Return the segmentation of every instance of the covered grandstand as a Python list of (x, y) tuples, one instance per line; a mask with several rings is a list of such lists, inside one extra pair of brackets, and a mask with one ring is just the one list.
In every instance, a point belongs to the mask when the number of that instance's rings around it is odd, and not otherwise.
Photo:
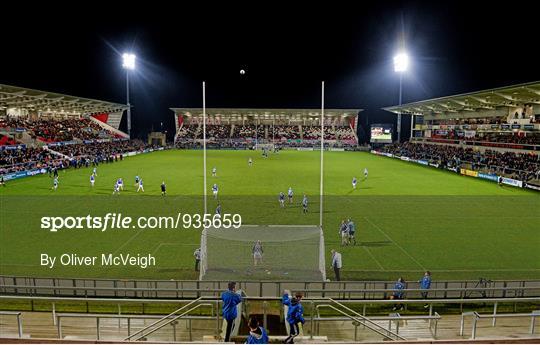
[[(320, 125), (321, 109), (235, 109), (206, 108), (206, 137), (210, 146), (245, 148), (262, 144), (278, 145), (284, 147), (307, 147), (315, 145), (320, 139)], [(358, 114), (362, 109), (325, 109), (324, 113), (325, 121), (325, 144), (334, 147), (352, 148), (358, 146), (357, 128)], [(199, 108), (170, 108), (174, 112), (176, 128), (175, 143), (181, 147), (191, 147), (199, 145), (202, 141), (203, 110)]]
[(124, 112), (128, 107), (122, 104), (49, 92), (0, 84), (0, 175), (7, 180), (44, 173), (51, 170), (93, 164), (103, 161), (108, 161), (124, 153), (137, 151), (144, 148), (144, 144), (134, 141), (129, 141), (129, 136), (118, 129)]
[(408, 114), (415, 118), (414, 134), (408, 143), (389, 145), (377, 152), (418, 162), (422, 164), (445, 168), (464, 174), (515, 186), (540, 190), (540, 102), (540, 81), (433, 99), (384, 108), (384, 110), (397, 114)]
[(459, 143), (455, 141), (463, 140), (469, 145), (490, 146), (538, 151), (540, 143), (540, 81), (450, 96), (410, 103), (397, 106), (387, 107), (383, 109), (396, 114), (404, 114), (411, 115), (416, 120), (413, 137), (432, 142), (438, 142)]

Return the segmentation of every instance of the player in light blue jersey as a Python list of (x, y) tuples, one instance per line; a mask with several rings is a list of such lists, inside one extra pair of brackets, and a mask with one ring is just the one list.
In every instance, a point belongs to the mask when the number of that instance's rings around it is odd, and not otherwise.
[(51, 189), (55, 191), (57, 190), (59, 182), (58, 180), (58, 176), (54, 177), (53, 183), (53, 187)]
[(303, 209), (303, 213), (307, 213), (308, 211), (308, 200), (306, 195), (304, 194), (302, 202)]
[(212, 188), (212, 192), (213, 192), (214, 199), (217, 199), (218, 195), (218, 188), (217, 184), (213, 184)]
[(288, 197), (289, 203), (292, 203), (293, 201), (293, 190), (290, 186), (289, 188), (288, 191)]
[(248, 166), (250, 166), (251, 167), (253, 163), (253, 161), (251, 157), (249, 157), (248, 162)]
[(93, 175), (97, 176), (97, 167), (94, 167), (93, 170)]
[(137, 174), (135, 177), (135, 187), (137, 187), (139, 183), (140, 178)]
[(364, 179), (367, 179), (368, 177), (368, 171), (367, 166), (364, 170)]
[(347, 226), (349, 237), (349, 241), (353, 243), (353, 245), (356, 245), (355, 232), (356, 232), (355, 223), (350, 219), (348, 219), (347, 222)]
[(221, 218), (221, 214), (222, 210), (221, 208), (221, 204), (218, 202), (215, 212), (215, 215), (219, 217), (217, 218)]
[(213, 167), (212, 170), (212, 177), (216, 177), (217, 175), (217, 171), (216, 167)]

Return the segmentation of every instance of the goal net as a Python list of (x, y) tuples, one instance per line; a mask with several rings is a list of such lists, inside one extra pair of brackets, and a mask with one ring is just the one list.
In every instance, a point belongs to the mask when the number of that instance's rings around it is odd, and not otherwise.
[[(326, 279), (325, 268), (324, 238), (321, 228), (317, 226), (285, 226), (243, 226), (238, 229), (208, 228), (203, 230), (201, 237), (201, 251), (200, 280), (272, 280), (321, 281)], [(256, 241), (260, 241), (262, 249), (262, 256), (255, 261), (253, 250)]]

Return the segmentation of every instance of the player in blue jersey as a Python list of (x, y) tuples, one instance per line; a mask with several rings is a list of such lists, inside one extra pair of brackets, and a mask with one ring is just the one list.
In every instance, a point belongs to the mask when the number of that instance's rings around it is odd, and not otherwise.
[(90, 181), (91, 187), (94, 187), (95, 179), (95, 175), (93, 172), (90, 177)]
[(367, 179), (368, 177), (368, 171), (367, 166), (364, 170), (364, 179)]
[(217, 218), (221, 218), (221, 213), (222, 211), (221, 204), (218, 202), (215, 212), (215, 215), (219, 217)]
[(114, 186), (113, 193), (111, 194), (115, 195), (119, 195), (120, 193), (120, 187), (118, 183), (118, 181), (117, 181)]
[(123, 191), (123, 179), (121, 178), (120, 177), (117, 181), (117, 183), (119, 187), (119, 189)]
[(144, 192), (143, 182), (142, 178), (139, 178), (139, 180), (137, 192), (141, 191)]
[(279, 195), (279, 200), (278, 198), (281, 207), (284, 208), (285, 198), (285, 196), (283, 192), (280, 192)]
[(341, 246), (344, 246), (349, 244), (349, 240), (348, 223), (344, 220), (343, 219), (340, 225), (339, 236), (339, 237), (341, 240)]
[(353, 177), (352, 182), (353, 189), (356, 189), (357, 180), (356, 177)]
[(218, 198), (218, 192), (219, 190), (217, 184), (213, 184), (212, 188), (212, 192), (215, 200), (216, 199)]

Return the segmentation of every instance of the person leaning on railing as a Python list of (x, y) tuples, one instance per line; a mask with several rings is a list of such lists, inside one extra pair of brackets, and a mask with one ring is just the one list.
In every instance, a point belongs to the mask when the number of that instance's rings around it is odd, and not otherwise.
[(222, 293), (221, 298), (223, 302), (222, 311), (223, 318), (226, 322), (226, 330), (225, 337), (224, 341), (229, 343), (231, 332), (234, 326), (234, 322), (237, 317), (237, 305), (242, 302), (242, 298), (236, 291), (236, 282), (228, 282), (228, 290)]

